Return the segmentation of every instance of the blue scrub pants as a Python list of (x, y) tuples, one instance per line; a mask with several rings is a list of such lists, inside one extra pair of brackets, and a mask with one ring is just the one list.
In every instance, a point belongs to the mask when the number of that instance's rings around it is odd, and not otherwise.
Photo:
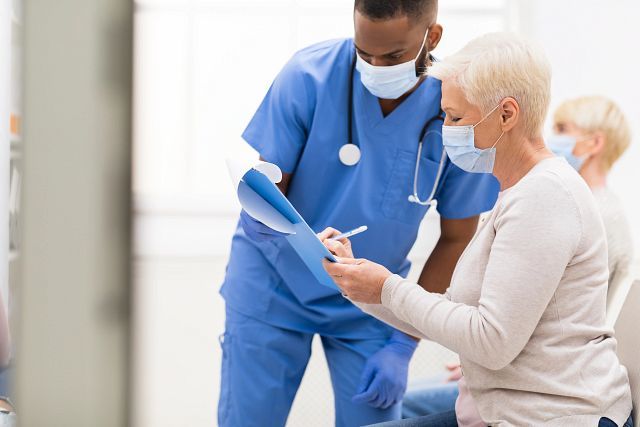
[[(314, 334), (275, 327), (237, 312), (226, 306), (226, 329), (221, 341), (223, 351), (220, 398), (218, 408), (218, 423), (220, 427), (257, 426), (265, 427), (284, 426), (294, 398), (311, 354), (311, 343)], [(385, 410), (374, 408), (364, 404), (356, 404), (351, 401), (356, 392), (366, 359), (385, 345), (386, 339), (361, 340), (321, 336), (333, 387), (335, 407), (335, 425), (339, 427), (353, 427), (400, 419), (401, 404), (397, 404)], [(329, 399), (330, 395), (319, 397)]]

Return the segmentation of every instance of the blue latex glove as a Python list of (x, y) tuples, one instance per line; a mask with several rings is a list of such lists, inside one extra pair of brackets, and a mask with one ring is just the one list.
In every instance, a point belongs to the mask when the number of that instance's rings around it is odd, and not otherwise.
[(252, 217), (243, 209), (240, 215), (240, 223), (246, 235), (253, 240), (258, 242), (262, 242), (285, 236), (289, 234), (277, 231), (270, 228), (261, 222)]
[(418, 343), (415, 339), (399, 331), (394, 331), (386, 345), (367, 360), (356, 395), (351, 399), (355, 403), (365, 403), (377, 408), (385, 409), (401, 401), (406, 390), (408, 373), (408, 365)]

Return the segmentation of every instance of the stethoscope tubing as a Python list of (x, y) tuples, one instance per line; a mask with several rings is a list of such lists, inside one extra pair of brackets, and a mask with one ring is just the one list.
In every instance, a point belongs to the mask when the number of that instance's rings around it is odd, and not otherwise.
[[(446, 160), (446, 152), (443, 148), (434, 184), (427, 201), (420, 201), (418, 194), (418, 185), (420, 162), (423, 145), (428, 129), (434, 120), (440, 120), (444, 122), (443, 112), (440, 110), (439, 114), (429, 119), (422, 128), (419, 140), (418, 151), (414, 171), (413, 190), (413, 194), (409, 196), (409, 201), (423, 206), (432, 204), (443, 173)], [(353, 100), (354, 85), (353, 81), (356, 67), (356, 54), (355, 50), (352, 58), (349, 76), (348, 107), (348, 133), (347, 144), (353, 144), (358, 146), (353, 138), (353, 115), (354, 111)]]

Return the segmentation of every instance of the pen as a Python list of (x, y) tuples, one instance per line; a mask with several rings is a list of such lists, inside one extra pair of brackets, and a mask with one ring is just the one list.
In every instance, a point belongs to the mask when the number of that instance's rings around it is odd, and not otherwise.
[(330, 240), (339, 240), (341, 239), (350, 237), (361, 233), (367, 230), (369, 228), (365, 225), (358, 227), (350, 231), (345, 232), (336, 236), (328, 239)]

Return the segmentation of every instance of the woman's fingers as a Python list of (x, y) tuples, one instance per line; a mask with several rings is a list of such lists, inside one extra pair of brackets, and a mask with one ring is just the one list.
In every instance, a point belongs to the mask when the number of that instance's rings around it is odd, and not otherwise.
[(355, 274), (357, 274), (358, 266), (361, 265), (362, 260), (351, 258), (336, 257), (337, 262), (332, 262), (326, 259), (323, 260), (323, 265), (328, 274), (334, 278), (342, 278), (342, 279), (350, 277)]
[(361, 260), (358, 260), (352, 257), (341, 257), (339, 256), (335, 259), (337, 259), (338, 263), (342, 264), (353, 265), (359, 265), (361, 262)]
[(342, 239), (334, 240), (340, 242), (341, 244), (345, 246), (350, 247), (350, 240), (347, 238), (340, 238)]
[[(357, 266), (351, 263), (354, 260), (347, 258), (337, 258), (338, 262), (331, 262), (327, 260), (323, 260), (323, 265), (328, 274), (341, 290), (344, 295), (349, 295), (353, 284), (352, 275), (353, 277), (353, 271)], [(348, 261), (342, 264), (341, 260)]]
[(342, 234), (337, 230), (331, 227), (327, 227), (326, 229), (321, 232), (317, 235), (320, 240), (324, 242), (325, 240), (337, 235)]
[(343, 244), (337, 241), (327, 239), (322, 242), (327, 249), (333, 254), (337, 256), (342, 257), (346, 256), (346, 249)]
[(450, 374), (447, 378), (447, 382), (457, 381), (458, 380), (463, 376), (462, 371), (460, 366), (458, 366), (458, 367), (452, 370), (450, 370)]
[(347, 265), (336, 263), (338, 262), (331, 262), (326, 259), (323, 260), (323, 265), (325, 269), (329, 275), (336, 284), (345, 298), (348, 298), (349, 294), (349, 290), (346, 288), (347, 280), (344, 276), (345, 271), (344, 269)]
[(460, 363), (448, 363), (445, 365), (447, 370), (452, 371), (454, 371), (461, 367)]
[(330, 252), (339, 257), (346, 258), (352, 258), (352, 254), (350, 248), (346, 247), (343, 243), (333, 240), (326, 240), (322, 243), (328, 248)]
[(358, 259), (341, 257), (337, 257), (337, 262), (331, 262), (328, 260), (323, 260), (323, 266), (332, 279), (340, 289), (343, 295), (350, 300), (372, 304), (380, 304), (382, 287), (385, 280), (391, 274), (384, 266), (362, 259)]
[(332, 262), (328, 260), (323, 260), (323, 265), (325, 269), (329, 274), (330, 276), (335, 277), (343, 277), (348, 274), (348, 270), (351, 266), (346, 263), (342, 263), (339, 261), (343, 258), (337, 258), (339, 262)]

